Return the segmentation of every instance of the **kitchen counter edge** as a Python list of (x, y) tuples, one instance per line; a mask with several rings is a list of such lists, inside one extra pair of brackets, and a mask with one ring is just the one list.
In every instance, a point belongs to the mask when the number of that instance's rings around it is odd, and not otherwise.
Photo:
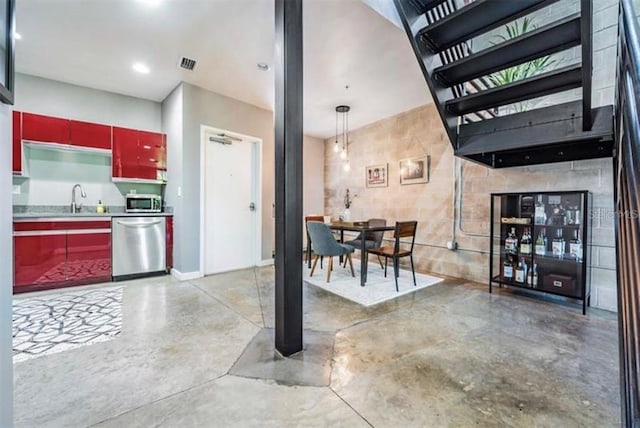
[(80, 213), (76, 214), (64, 213), (13, 213), (13, 221), (33, 221), (41, 219), (51, 220), (52, 219), (60, 219), (61, 221), (68, 220), (91, 219), (102, 219), (109, 220), (114, 217), (157, 217), (161, 216), (166, 217), (174, 216), (174, 213), (164, 212), (160, 213)]

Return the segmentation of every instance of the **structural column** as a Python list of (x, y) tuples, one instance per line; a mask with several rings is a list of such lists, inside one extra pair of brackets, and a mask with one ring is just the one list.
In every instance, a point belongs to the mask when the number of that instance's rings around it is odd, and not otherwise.
[(303, 216), (302, 208), (303, 96), (302, 0), (275, 0), (275, 169), (275, 211), (276, 219), (275, 242), (276, 246), (275, 263), (275, 347), (284, 357), (303, 350), (302, 254), (303, 241), (301, 224)]

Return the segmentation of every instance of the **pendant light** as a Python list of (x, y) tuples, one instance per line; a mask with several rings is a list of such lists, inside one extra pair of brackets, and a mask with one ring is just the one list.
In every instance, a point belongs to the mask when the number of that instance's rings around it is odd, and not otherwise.
[[(348, 119), (350, 108), (350, 106), (344, 105), (340, 105), (336, 107), (336, 131), (334, 147), (334, 152), (340, 152), (340, 157), (344, 162), (343, 168), (345, 172), (350, 171), (350, 167), (348, 151), (348, 147), (349, 143), (348, 138)], [(340, 127), (342, 133), (338, 133)]]

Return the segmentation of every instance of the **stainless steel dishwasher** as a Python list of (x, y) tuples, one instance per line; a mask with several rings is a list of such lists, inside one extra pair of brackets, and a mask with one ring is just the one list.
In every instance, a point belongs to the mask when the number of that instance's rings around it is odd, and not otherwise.
[(138, 217), (112, 217), (112, 258), (113, 280), (120, 280), (162, 273), (166, 272), (166, 218), (161, 216), (155, 217), (142, 216)]

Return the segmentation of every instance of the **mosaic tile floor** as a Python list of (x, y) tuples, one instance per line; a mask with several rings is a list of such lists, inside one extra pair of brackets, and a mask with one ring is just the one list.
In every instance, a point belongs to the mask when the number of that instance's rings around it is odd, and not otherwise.
[(75, 291), (43, 295), (41, 296), (14, 300), (13, 307), (13, 361), (16, 363), (40, 356), (112, 339), (120, 334), (122, 325), (122, 287), (105, 288)]

